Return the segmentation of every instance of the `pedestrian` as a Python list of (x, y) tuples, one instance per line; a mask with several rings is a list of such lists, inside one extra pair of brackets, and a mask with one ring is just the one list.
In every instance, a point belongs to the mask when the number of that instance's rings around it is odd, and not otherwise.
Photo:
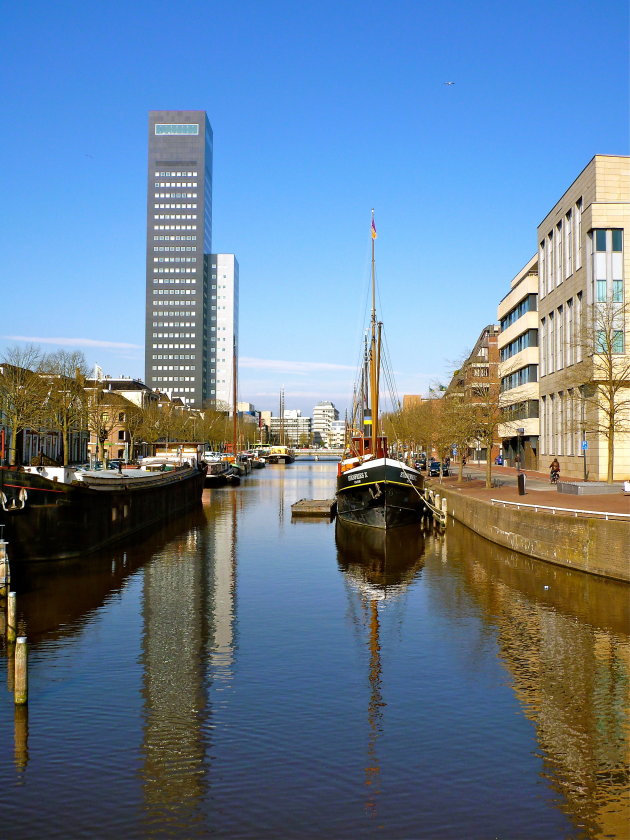
[(520, 457), (517, 453), (516, 455), (514, 461), (517, 471), (520, 471), (521, 467), (520, 465), (521, 461)]

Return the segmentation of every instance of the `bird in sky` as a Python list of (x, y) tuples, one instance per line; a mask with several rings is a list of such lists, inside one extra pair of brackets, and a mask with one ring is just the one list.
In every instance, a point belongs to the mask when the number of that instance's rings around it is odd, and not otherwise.
[(444, 82), (444, 85), (448, 86), (452, 86), (456, 84), (455, 83), (454, 81), (448, 81)]

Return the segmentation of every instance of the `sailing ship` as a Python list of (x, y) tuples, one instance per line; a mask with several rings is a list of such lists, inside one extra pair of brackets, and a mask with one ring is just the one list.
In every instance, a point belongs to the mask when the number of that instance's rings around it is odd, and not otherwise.
[[(371, 239), (371, 284), (372, 302), (369, 346), (366, 345), (359, 394), (355, 396), (355, 407), (360, 406), (360, 412), (353, 410), (352, 427), (348, 450), (338, 466), (337, 491), (337, 516), (342, 520), (374, 528), (387, 529), (419, 522), (425, 507), (421, 492), (423, 488), (423, 477), (419, 471), (394, 458), (389, 457), (387, 437), (380, 433), (379, 414), (379, 395), (381, 364), (382, 324), (376, 318), (375, 248), (376, 229), (372, 210)], [(360, 430), (356, 428), (355, 420), (362, 421)]]

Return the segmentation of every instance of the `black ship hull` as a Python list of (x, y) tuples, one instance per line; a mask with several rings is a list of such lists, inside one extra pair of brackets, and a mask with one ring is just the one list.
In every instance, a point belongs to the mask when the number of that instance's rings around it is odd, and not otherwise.
[(340, 473), (337, 482), (337, 517), (344, 521), (379, 529), (387, 529), (399, 527), (419, 522), (426, 508), (421, 493), (423, 486), (423, 477), (418, 471), (392, 459), (383, 458), (366, 462)]
[(4, 526), (3, 537), (8, 543), (8, 554), (11, 561), (51, 560), (79, 557), (114, 543), (144, 528), (169, 521), (174, 515), (200, 502), (205, 480), (205, 471), (194, 467), (185, 467), (159, 474), (95, 478), (93, 484), (81, 481), (53, 481), (38, 474), (9, 468), (0, 468), (0, 525)]

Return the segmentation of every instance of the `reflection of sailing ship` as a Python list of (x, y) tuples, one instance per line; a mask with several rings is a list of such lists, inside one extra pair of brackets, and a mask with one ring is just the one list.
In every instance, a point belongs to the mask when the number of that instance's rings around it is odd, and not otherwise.
[(362, 623), (368, 627), (369, 649), (369, 678), (370, 693), (367, 712), (368, 728), (367, 760), (365, 770), (365, 785), (367, 789), (366, 812), (373, 817), (377, 815), (377, 800), (380, 793), (380, 766), (377, 751), (378, 736), (382, 729), (383, 708), (385, 704), (382, 695), (382, 672), (379, 610), (387, 609), (387, 602), (396, 599), (418, 576), (423, 565), (424, 542), (422, 533), (418, 525), (390, 530), (368, 529), (337, 519), (335, 532), (338, 557), (338, 565), (358, 594), (363, 615)]
[(424, 540), (422, 530), (418, 524), (391, 530), (364, 529), (354, 524), (338, 519), (336, 526), (336, 541), (340, 568), (350, 576), (351, 580), (369, 594), (371, 598), (380, 599), (391, 595), (410, 583), (417, 575), (423, 564)]

